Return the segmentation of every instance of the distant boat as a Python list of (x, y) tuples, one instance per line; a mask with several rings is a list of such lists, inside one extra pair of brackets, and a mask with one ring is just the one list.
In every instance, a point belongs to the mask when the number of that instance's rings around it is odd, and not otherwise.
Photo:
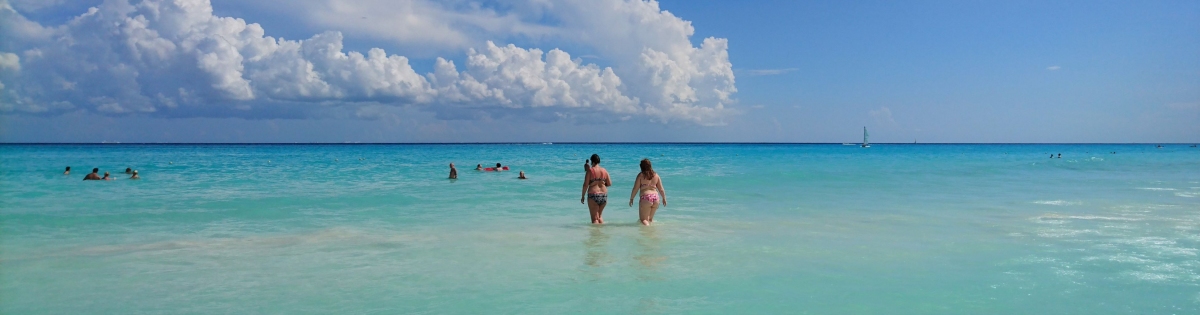
[(870, 147), (868, 139), (868, 133), (866, 128), (864, 126), (864, 137), (863, 142), (861, 145), (862, 148), (868, 148)]

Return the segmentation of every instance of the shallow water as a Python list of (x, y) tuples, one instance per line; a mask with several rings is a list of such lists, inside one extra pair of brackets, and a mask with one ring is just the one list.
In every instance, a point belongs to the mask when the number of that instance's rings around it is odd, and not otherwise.
[[(1200, 314), (1200, 150), (1177, 144), (1158, 150), (1152, 145), (878, 145), (868, 149), (841, 145), (507, 144), (495, 145), (0, 145), (0, 314), (296, 313), (620, 313), (983, 314)], [(640, 158), (649, 157), (664, 180), (669, 205), (660, 209), (653, 227), (635, 225), (637, 210), (625, 204)], [(589, 225), (586, 207), (578, 203), (584, 157), (598, 152), (614, 179), (604, 227)], [(80, 180), (94, 166), (117, 174), (127, 167), (138, 169), (144, 179), (86, 183)], [(510, 164), (512, 173), (473, 172), (474, 164)], [(459, 165), (460, 180), (446, 180), (449, 162)], [(516, 180), (517, 170), (525, 170), (530, 180)], [(69, 164), (73, 175), (60, 175)]]

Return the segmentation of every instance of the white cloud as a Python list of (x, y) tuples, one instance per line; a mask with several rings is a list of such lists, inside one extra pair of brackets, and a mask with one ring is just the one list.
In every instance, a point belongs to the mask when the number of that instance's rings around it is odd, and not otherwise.
[(1061, 66), (1053, 65), (1055, 66), (1051, 66), (1047, 67), (1047, 70), (1052, 71), (1056, 71), (1061, 69)]
[(868, 113), (878, 124), (883, 125), (895, 125), (896, 123), (889, 108), (885, 107), (880, 108), (875, 110), (870, 110)]
[[(235, 18), (215, 16), (208, 0), (109, 0), (60, 26), (45, 27), (29, 21), (7, 5), (0, 6), (1, 49), (22, 53), (20, 74), (0, 77), (8, 92), (0, 95), (6, 112), (41, 112), (77, 108), (111, 114), (148, 113), (169, 116), (225, 116), (292, 117), (312, 108), (353, 104), (411, 105), (452, 116), (473, 110), (500, 113), (541, 112), (544, 117), (570, 117), (591, 113), (639, 114), (660, 123), (681, 120), (705, 125), (722, 124), (737, 91), (726, 39), (706, 38), (699, 47), (691, 45), (692, 24), (660, 9), (655, 1), (627, 0), (509, 1), (495, 8), (472, 1), (347, 1), (335, 0), (263, 1), (308, 14), (304, 17), (334, 30), (299, 41), (272, 37), (259, 25)], [(342, 31), (413, 45), (435, 45), (468, 51), (461, 69), (453, 61), (438, 57), (432, 73), (419, 74), (410, 66), (408, 58), (376, 48), (366, 52), (344, 51)], [(589, 47), (612, 67), (587, 64), (564, 51), (497, 45), (488, 38), (551, 37)], [(0, 55), (0, 64), (5, 64), (17, 54)]]
[(20, 71), (20, 60), (19, 56), (13, 53), (4, 52), (0, 52), (0, 70)]
[(67, 2), (67, 0), (7, 0), (15, 9), (27, 12), (40, 10), (44, 8), (59, 6)]

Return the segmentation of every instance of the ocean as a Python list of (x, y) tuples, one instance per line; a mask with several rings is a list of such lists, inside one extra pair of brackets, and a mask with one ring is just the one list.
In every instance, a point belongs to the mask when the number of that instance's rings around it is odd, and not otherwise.
[[(1200, 298), (1200, 149), (1177, 143), (1160, 148), (1150, 144), (876, 144), (869, 148), (836, 144), (452, 144), (349, 145), (0, 145), (0, 314), (681, 314), (1199, 314)], [(659, 209), (654, 226), (637, 225), (637, 208), (626, 203), (641, 158), (651, 159), (665, 186), (668, 205)], [(585, 157), (598, 153), (613, 179), (604, 226), (589, 225), (587, 208), (578, 202)], [(116, 175), (113, 181), (81, 181), (94, 166)], [(475, 164), (511, 166), (510, 172), (476, 172)], [(447, 180), (449, 162), (457, 165), (460, 179)], [(126, 166), (138, 170), (142, 180), (127, 180)], [(522, 169), (529, 179), (516, 179)]]

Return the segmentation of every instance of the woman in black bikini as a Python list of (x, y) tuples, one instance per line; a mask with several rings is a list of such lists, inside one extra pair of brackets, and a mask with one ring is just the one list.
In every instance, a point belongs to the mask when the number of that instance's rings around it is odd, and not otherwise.
[(585, 177), (582, 188), (582, 193), (587, 195), (581, 198), (581, 203), (587, 202), (592, 224), (603, 224), (602, 213), (607, 203), (607, 198), (608, 186), (612, 186), (609, 174), (605, 168), (599, 166), (600, 162), (600, 158), (597, 154), (593, 154), (590, 159), (591, 163), (590, 168), (585, 161)]

